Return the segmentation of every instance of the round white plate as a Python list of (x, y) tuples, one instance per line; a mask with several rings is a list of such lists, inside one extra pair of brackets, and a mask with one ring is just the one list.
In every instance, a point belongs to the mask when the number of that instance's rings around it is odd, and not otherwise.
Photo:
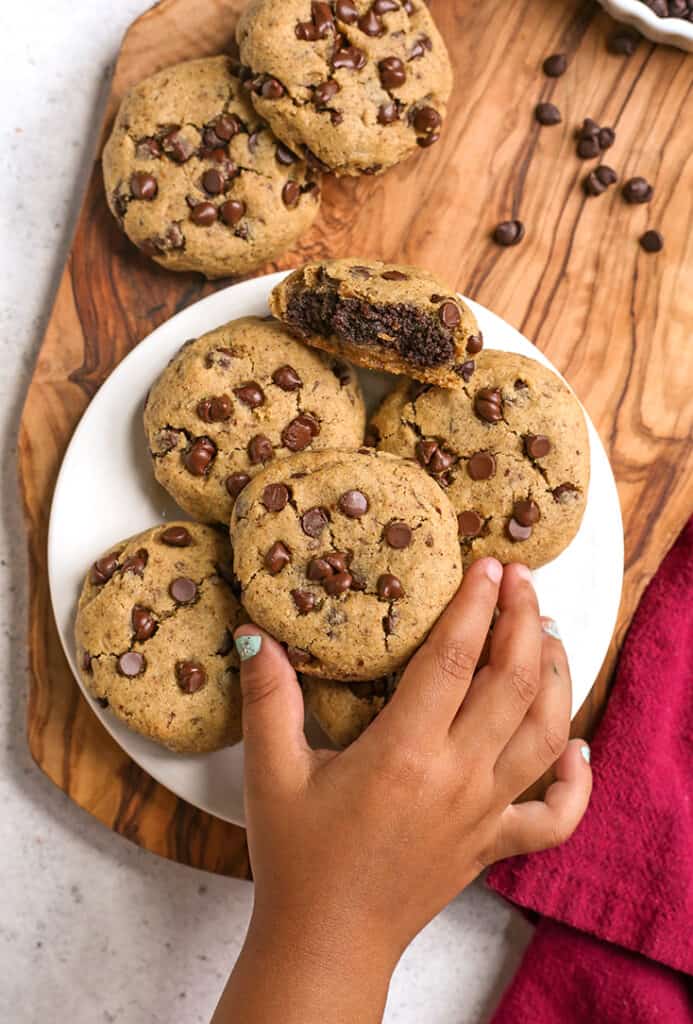
[[(111, 545), (164, 519), (181, 518), (181, 513), (153, 478), (142, 426), (143, 399), (152, 383), (182, 343), (239, 316), (267, 314), (267, 295), (284, 275), (280, 273), (234, 285), (210, 296), (171, 318), (140, 343), (120, 364), (96, 394), (77, 427), (63, 461), (53, 497), (48, 542), (48, 568), (52, 604), (61, 640), (76, 681), (82, 686), (76, 664), (73, 631), (75, 611), (83, 577), (90, 564)], [(573, 715), (578, 710), (591, 688), (607, 650), (619, 607), (623, 568), (623, 540), (620, 510), (614, 479), (603, 447), (588, 417), (591, 451), (591, 479), (585, 515), (578, 536), (556, 560), (533, 573), (542, 611), (560, 622), (573, 677)], [(243, 824), (243, 744), (213, 754), (189, 756), (175, 754), (132, 732), (85, 693), (97, 717), (130, 757), (159, 782), (191, 804), (228, 821)], [(471, 302), (488, 347), (520, 352), (551, 366), (546, 357), (512, 327), (481, 306)], [(369, 407), (373, 409), (392, 382), (385, 376), (364, 371), (360, 375)]]

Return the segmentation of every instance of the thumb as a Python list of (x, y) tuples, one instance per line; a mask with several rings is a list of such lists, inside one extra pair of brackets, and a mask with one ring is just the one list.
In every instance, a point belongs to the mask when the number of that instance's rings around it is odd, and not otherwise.
[(245, 763), (248, 782), (254, 784), (268, 780), (273, 788), (278, 784), (290, 785), (305, 774), (306, 757), (311, 753), (303, 731), (303, 699), (296, 675), (281, 645), (264, 631), (249, 623), (236, 629), (234, 640), (241, 665), (241, 692), (243, 696), (243, 738), (245, 742)]

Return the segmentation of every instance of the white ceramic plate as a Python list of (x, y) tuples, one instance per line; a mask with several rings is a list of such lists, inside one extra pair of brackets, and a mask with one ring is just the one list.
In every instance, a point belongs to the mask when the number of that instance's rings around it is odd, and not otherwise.
[(616, 20), (634, 28), (653, 42), (672, 45), (686, 51), (693, 51), (693, 24), (680, 18), (659, 18), (642, 0), (599, 0), (603, 8)]
[[(181, 513), (153, 478), (142, 427), (142, 403), (151, 384), (184, 341), (202, 334), (236, 317), (267, 314), (267, 296), (284, 274), (276, 274), (228, 287), (183, 311), (159, 327), (123, 360), (97, 393), (77, 427), (63, 461), (53, 497), (48, 544), (49, 581), (53, 608), (64, 649), (76, 680), (82, 686), (76, 664), (73, 633), (75, 611), (83, 576), (94, 559), (116, 542), (168, 518), (181, 518)], [(589, 692), (608, 648), (619, 606), (623, 567), (623, 541), (620, 509), (613, 475), (599, 437), (588, 418), (591, 449), (591, 479), (586, 512), (578, 535), (560, 557), (534, 573), (542, 611), (559, 621), (572, 668), (574, 715)], [(191, 804), (230, 822), (243, 824), (243, 745), (207, 755), (185, 756), (171, 753), (129, 730), (87, 696), (95, 713), (120, 745), (151, 776)], [(471, 302), (488, 347), (520, 352), (551, 366), (546, 357), (512, 327), (484, 308)], [(392, 382), (384, 375), (362, 371), (361, 378), (369, 406), (373, 409)]]

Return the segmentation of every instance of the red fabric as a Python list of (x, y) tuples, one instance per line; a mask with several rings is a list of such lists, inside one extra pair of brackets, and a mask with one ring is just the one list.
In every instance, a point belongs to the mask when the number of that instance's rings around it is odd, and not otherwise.
[(489, 872), (488, 885), (513, 902), (541, 916), (535, 936), (493, 1020), (493, 1024), (567, 1024), (596, 1021), (611, 1024), (689, 1024), (693, 1019), (693, 996), (687, 975), (693, 970), (693, 517), (645, 592), (624, 645), (616, 679), (605, 715), (592, 745), (593, 793), (588, 811), (573, 837), (560, 848), (504, 861)]

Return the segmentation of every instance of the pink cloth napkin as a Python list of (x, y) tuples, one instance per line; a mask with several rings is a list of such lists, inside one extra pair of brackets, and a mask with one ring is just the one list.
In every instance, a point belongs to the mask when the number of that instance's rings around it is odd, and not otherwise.
[(573, 837), (560, 848), (504, 861), (489, 872), (488, 885), (515, 904), (540, 916), (537, 930), (518, 971), (493, 1018), (493, 1024), (592, 1024), (692, 1024), (693, 992), (689, 976), (693, 971), (693, 523), (691, 519), (645, 592), (626, 640), (611, 697), (592, 746), (594, 785), (589, 809)]

